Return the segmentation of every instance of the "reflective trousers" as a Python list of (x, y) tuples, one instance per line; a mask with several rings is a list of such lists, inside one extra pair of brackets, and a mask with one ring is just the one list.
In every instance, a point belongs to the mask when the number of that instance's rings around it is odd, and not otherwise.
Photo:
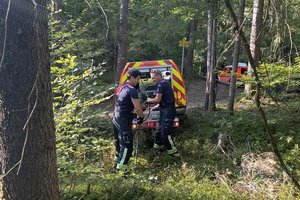
[(160, 108), (160, 115), (158, 125), (155, 131), (154, 146), (154, 148), (159, 148), (163, 145), (167, 148), (168, 154), (172, 154), (176, 152), (177, 152), (177, 150), (175, 146), (171, 137), (171, 133), (173, 129), (173, 125), (175, 117), (176, 111), (174, 107), (167, 107), (165, 108)]
[(124, 116), (120, 117), (114, 117), (113, 120), (113, 124), (115, 141), (116, 153), (116, 157), (117, 169), (119, 169), (126, 168), (133, 151), (133, 140), (132, 127), (132, 123), (133, 117), (131, 116)]

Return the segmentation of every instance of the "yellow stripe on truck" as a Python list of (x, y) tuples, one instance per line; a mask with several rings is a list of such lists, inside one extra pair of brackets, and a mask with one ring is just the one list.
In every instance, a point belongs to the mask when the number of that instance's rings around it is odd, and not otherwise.
[(126, 76), (127, 78), (128, 70), (123, 76), (121, 79), (120, 84), (121, 84), (126, 81)]
[(133, 66), (132, 68), (138, 68), (141, 64), (143, 62), (136, 62)]
[(185, 106), (186, 105), (186, 101), (183, 99), (178, 100)]
[(183, 92), (181, 93), (185, 95), (185, 89), (178, 83), (173, 79), (173, 83), (174, 87), (175, 87), (181, 92)]
[(176, 76), (177, 78), (183, 82), (183, 81), (179, 73), (176, 69), (172, 68), (172, 74)]
[[(183, 95), (186, 95), (186, 92), (183, 86), (184, 85), (179, 84), (173, 77), (172, 83), (173, 81), (173, 87), (177, 88)], [(182, 76), (180, 74), (175, 68), (172, 68), (172, 73), (174, 77), (175, 75), (177, 79), (182, 81), (183, 82)], [(186, 101), (185, 98), (179, 99), (178, 98), (176, 92), (174, 92), (175, 97), (181, 104), (186, 105)], [(176, 108), (177, 107), (180, 105), (176, 104)]]
[(177, 78), (183, 82), (183, 80), (181, 76), (177, 70), (173, 68), (172, 69), (172, 74), (176, 76)]
[[(173, 68), (172, 69), (173, 76), (176, 76), (176, 78), (182, 81), (183, 82), (184, 82), (181, 75), (180, 75), (178, 71)], [(178, 87), (177, 87), (185, 96), (186, 93), (183, 85), (182, 85), (178, 83), (173, 79), (174, 83), (173, 85), (175, 85), (175, 81), (177, 83)]]
[(158, 60), (160, 61), (156, 61), (162, 66), (166, 66), (167, 64), (162, 60)]
[[(185, 106), (186, 104), (186, 102), (185, 98), (178, 99), (178, 97), (176, 98), (177, 100), (178, 101), (183, 105)], [(174, 91), (174, 93), (175, 93), (175, 92)], [(177, 97), (177, 94), (176, 95)], [(176, 105), (177, 105), (177, 104), (176, 103)]]
[[(125, 82), (127, 78), (128, 70), (126, 72), (121, 79), (121, 82), (119, 83), (121, 83)], [(133, 66), (132, 68), (138, 68), (140, 66), (142, 62), (136, 62)]]
[[(177, 97), (177, 93), (175, 92), (174, 91), (174, 95), (177, 100), (178, 101), (184, 106), (186, 106), (186, 100), (183, 98), (179, 100)], [(175, 101), (175, 107), (179, 107), (179, 106)]]

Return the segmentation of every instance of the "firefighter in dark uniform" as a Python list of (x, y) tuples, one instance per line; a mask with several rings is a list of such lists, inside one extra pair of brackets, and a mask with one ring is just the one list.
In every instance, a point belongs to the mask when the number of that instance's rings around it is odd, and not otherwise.
[(132, 154), (133, 150), (133, 140), (132, 125), (132, 121), (134, 117), (133, 111), (135, 110), (138, 116), (137, 120), (138, 124), (142, 124), (144, 116), (138, 96), (138, 91), (134, 88), (138, 85), (140, 78), (141, 74), (139, 70), (135, 69), (128, 70), (127, 80), (124, 84), (119, 86), (116, 92), (115, 111), (114, 109), (113, 124), (115, 137), (116, 157), (116, 164), (115, 166), (117, 171), (126, 173), (128, 170), (128, 162)]
[(157, 69), (151, 70), (151, 78), (156, 82), (157, 86), (157, 92), (155, 98), (148, 98), (147, 101), (149, 103), (158, 103), (159, 105), (160, 115), (158, 125), (155, 131), (154, 146), (155, 153), (159, 155), (164, 145), (165, 146), (169, 155), (175, 156), (179, 156), (177, 150), (171, 137), (171, 132), (173, 128), (173, 124), (175, 117), (176, 112), (175, 107), (175, 102), (174, 93), (171, 85), (169, 80), (163, 79), (161, 71)]

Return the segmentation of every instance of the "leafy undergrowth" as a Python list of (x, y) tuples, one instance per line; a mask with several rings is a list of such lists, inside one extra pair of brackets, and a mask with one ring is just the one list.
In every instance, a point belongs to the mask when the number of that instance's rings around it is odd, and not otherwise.
[[(61, 199), (194, 199), (297, 199), (299, 194), (279, 167), (271, 153), (272, 149), (261, 122), (261, 118), (255, 108), (252, 101), (241, 100), (237, 105), (238, 110), (232, 115), (222, 108), (210, 114), (206, 114), (199, 108), (189, 110), (188, 117), (183, 126), (177, 129), (174, 135), (174, 139), (181, 154), (180, 158), (174, 158), (164, 154), (157, 159), (146, 141), (147, 133), (141, 133), (139, 139), (139, 146), (136, 166), (134, 154), (130, 162), (132, 174), (127, 178), (116, 175), (112, 169), (114, 154), (112, 139), (113, 135), (110, 122), (102, 111), (91, 108), (85, 110), (83, 120), (79, 120), (74, 126), (58, 125), (58, 159), (61, 195)], [(265, 101), (266, 110), (271, 128), (277, 138), (279, 148), (289, 168), (295, 173), (296, 177), (300, 178), (300, 150), (298, 145), (300, 141), (299, 131), (300, 129), (299, 100), (278, 106), (270, 105)], [(214, 150), (219, 132), (229, 134), (235, 147), (233, 152), (229, 151), (223, 152), (219, 149)], [(56, 117), (57, 122), (63, 118)], [(56, 116), (61, 112), (57, 111)]]

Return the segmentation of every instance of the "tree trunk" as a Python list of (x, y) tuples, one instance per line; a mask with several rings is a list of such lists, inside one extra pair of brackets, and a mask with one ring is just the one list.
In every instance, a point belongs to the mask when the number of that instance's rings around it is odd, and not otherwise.
[(190, 45), (187, 50), (187, 53), (185, 61), (185, 68), (184, 66), (185, 72), (185, 76), (188, 78), (192, 78), (193, 61), (194, 47), (195, 33), (197, 29), (197, 20), (192, 20), (190, 23), (189, 29), (188, 32), (188, 40)]
[(59, 195), (56, 160), (56, 143), (53, 117), (51, 83), (50, 74), (48, 42), (48, 26), (46, 5), (46, 1), (36, 1), (37, 5), (36, 8), (31, 0), (13, 0), (9, 7), (8, 0), (0, 0), (0, 18), (4, 19), (8, 16), (4, 26), (0, 26), (0, 57), (2, 57), (0, 64), (0, 152), (1, 187), (0, 192), (1, 199), (22, 199), (26, 200), (39, 199), (58, 199)]
[(59, 20), (58, 16), (59, 6), (58, 0), (51, 0), (51, 15), (52, 19)]
[(128, 46), (127, 32), (128, 28), (128, 12), (129, 0), (120, 0), (120, 12), (119, 31), (119, 47), (118, 56), (117, 75), (117, 80), (118, 80), (121, 74), (123, 69), (125, 66), (127, 62)]
[(211, 74), (212, 74), (210, 82), (211, 88), (210, 98), (209, 103), (209, 110), (212, 110), (216, 108), (216, 104), (217, 86), (217, 80), (216, 75), (217, 77), (216, 70), (216, 50), (217, 32), (217, 15), (218, 1), (213, 1), (214, 6), (213, 11), (213, 28), (212, 47), (212, 68), (211, 66), (212, 71)]
[[(234, 48), (233, 57), (232, 71), (230, 85), (229, 93), (228, 110), (233, 112), (234, 108), (234, 103), (236, 88), (236, 74), (239, 60), (240, 46), (240, 37), (239, 32), (237, 29), (235, 32), (235, 44)], [(241, 27), (241, 25), (243, 21), (244, 15), (245, 4), (245, 0), (241, 0), (240, 2), (239, 13), (239, 17), (238, 21), (239, 25), (239, 30)]]
[[(250, 48), (253, 59), (257, 62), (255, 65), (258, 66), (259, 55), (260, 51), (259, 47), (260, 45), (260, 37), (262, 30), (262, 20), (263, 10), (264, 0), (254, 0), (253, 9), (252, 23), (250, 39)], [(251, 84), (247, 84), (245, 85), (245, 89), (244, 91), (247, 97), (250, 97), (252, 89)], [(248, 64), (248, 70), (247, 72), (248, 76), (253, 76), (253, 71), (250, 61)]]
[(215, 68), (216, 48), (216, 23), (217, 25), (216, 18), (216, 14), (217, 2), (212, 0), (209, 1), (208, 16), (208, 33), (207, 40), (208, 44), (207, 57), (207, 69), (206, 82), (205, 103), (205, 110), (207, 111), (211, 111), (215, 109), (216, 89), (216, 79)]

